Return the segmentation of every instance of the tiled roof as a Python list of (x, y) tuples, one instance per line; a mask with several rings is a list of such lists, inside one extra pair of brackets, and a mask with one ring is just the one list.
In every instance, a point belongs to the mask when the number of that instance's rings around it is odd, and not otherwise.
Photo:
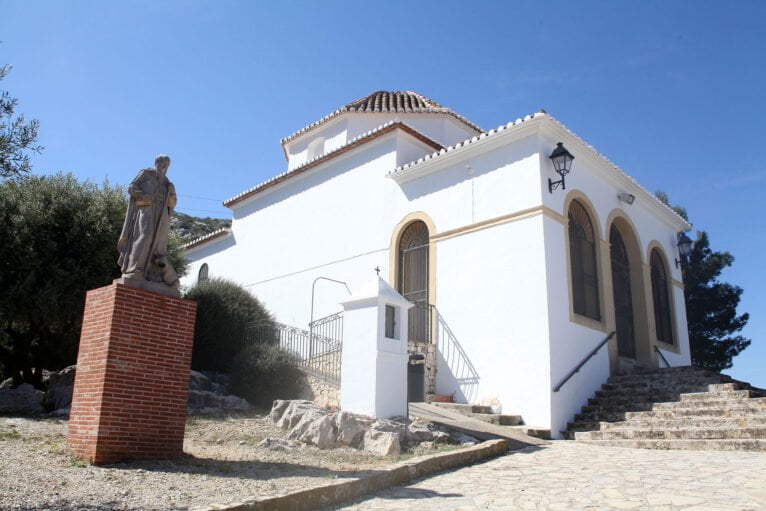
[(217, 230), (203, 236), (197, 238), (187, 243), (182, 245), (182, 248), (186, 250), (190, 249), (211, 241), (225, 236), (231, 233), (231, 228), (221, 228)]
[(304, 133), (325, 123), (343, 113), (445, 113), (459, 120), (477, 132), (483, 131), (480, 127), (464, 117), (454, 112), (450, 109), (416, 92), (410, 91), (377, 91), (360, 99), (353, 101), (315, 122), (280, 140), (283, 146), (291, 140)]
[(597, 157), (603, 160), (617, 172), (629, 180), (638, 188), (645, 192), (668, 211), (691, 228), (691, 225), (669, 206), (658, 199), (648, 190), (608, 158), (558, 120), (547, 114), (543, 109), (533, 114), (507, 123), (468, 139), (426, 155), (412, 162), (400, 166), (389, 172), (389, 176), (393, 177), (397, 174), (417, 167), (422, 164), (440, 157), (446, 154), (461, 150), (473, 145), (480, 141), (507, 131), (513, 128), (518, 127), (525, 123), (546, 117), (571, 136), (589, 149)]
[(435, 149), (442, 149), (441, 145), (400, 120), (395, 119), (352, 139), (345, 144), (335, 149), (292, 169), (288, 170), (269, 179), (224, 201), (222, 205), (229, 207), (287, 179), (308, 170), (357, 146), (375, 139), (395, 129), (400, 129)]

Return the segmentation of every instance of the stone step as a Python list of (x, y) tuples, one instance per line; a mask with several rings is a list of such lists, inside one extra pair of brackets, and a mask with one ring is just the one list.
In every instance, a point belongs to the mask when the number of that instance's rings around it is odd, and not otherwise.
[(631, 375), (611, 377), (607, 380), (607, 384), (652, 384), (657, 382), (674, 383), (712, 383), (716, 382), (721, 383), (725, 383), (733, 380), (729, 377), (708, 373), (688, 373), (690, 374), (672, 375), (665, 375), (661, 374), (651, 375)]
[(581, 413), (576, 415), (573, 420), (572, 423), (588, 423), (593, 422), (597, 423), (602, 421), (609, 422), (616, 422), (626, 420), (626, 414), (632, 412), (608, 412), (610, 413), (602, 412), (603, 413), (595, 412), (589, 412), (587, 413)]
[[(656, 406), (654, 410), (645, 411), (625, 412), (622, 420), (645, 419), (699, 418), (699, 419), (720, 417), (727, 418), (734, 418), (746, 416), (761, 415), (766, 413), (763, 406), (757, 404), (753, 405), (748, 401), (745, 401), (740, 404), (733, 404), (723, 407), (666, 407), (664, 408)], [(615, 422), (614, 418), (606, 419), (606, 421)]]
[(488, 413), (472, 413), (470, 416), (489, 423), (506, 426), (512, 426), (521, 425), (523, 422), (521, 415), (511, 415)]
[(546, 440), (551, 440), (551, 433), (550, 429), (546, 429), (537, 427), (533, 427), (522, 425), (518, 425), (516, 426), (506, 426), (512, 429), (516, 429), (521, 431), (525, 434), (534, 437)]
[(634, 429), (627, 427), (611, 430), (575, 432), (575, 440), (613, 440), (653, 439), (668, 440), (697, 440), (720, 439), (766, 439), (766, 427), (740, 428), (690, 428), (692, 427), (673, 429)]
[(691, 408), (698, 409), (730, 409), (734, 407), (740, 407), (755, 410), (766, 410), (766, 398), (741, 398), (723, 399), (707, 396), (703, 396), (697, 399), (689, 399), (676, 402), (654, 403), (652, 410), (666, 410), (687, 409)]
[(678, 440), (639, 439), (637, 440), (578, 440), (578, 442), (599, 445), (622, 447), (666, 450), (670, 449), (689, 450), (711, 450), (742, 451), (757, 451), (766, 452), (766, 440), (762, 439), (750, 439)]
[(690, 417), (658, 419), (659, 418), (633, 419), (617, 422), (601, 422), (596, 424), (590, 423), (583, 423), (581, 427), (572, 427), (568, 429), (578, 429), (582, 431), (587, 431), (597, 430), (604, 431), (617, 430), (625, 428), (640, 429), (672, 429), (695, 428), (739, 428), (766, 427), (766, 414), (761, 415), (748, 415), (740, 417), (710, 417), (700, 418)]
[(701, 392), (691, 393), (687, 393), (681, 394), (680, 401), (684, 402), (715, 401), (723, 400), (732, 401), (738, 401), (745, 400), (756, 397), (748, 390), (722, 390), (718, 391)]
[(670, 387), (654, 386), (650, 385), (638, 386), (613, 386), (603, 385), (601, 390), (596, 391), (595, 398), (606, 398), (614, 396), (643, 396), (666, 395), (679, 395), (685, 393), (711, 392), (741, 390), (746, 390), (749, 388), (745, 384), (737, 383), (706, 383), (704, 384), (692, 384), (674, 385)]
[(444, 408), (449, 409), (467, 416), (471, 416), (473, 414), (492, 414), (492, 410), (490, 406), (459, 403), (450, 403), (434, 402), (433, 405)]

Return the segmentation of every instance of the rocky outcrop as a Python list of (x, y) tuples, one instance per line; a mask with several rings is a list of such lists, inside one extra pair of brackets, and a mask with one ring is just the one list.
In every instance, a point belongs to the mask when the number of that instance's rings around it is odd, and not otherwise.
[(37, 414), (44, 413), (45, 410), (42, 404), (44, 393), (35, 389), (31, 384), (21, 384), (14, 388), (8, 387), (0, 389), (0, 414)]
[(73, 390), (76, 372), (76, 365), (71, 365), (57, 372), (51, 372), (47, 374), (47, 388), (43, 402), (44, 407), (56, 414), (66, 413), (71, 406)]
[(400, 453), (402, 448), (424, 443), (436, 444), (451, 441), (455, 443), (476, 443), (476, 439), (467, 436), (455, 437), (458, 441), (452, 440), (450, 434), (428, 421), (417, 420), (409, 421), (405, 418), (377, 419), (343, 411), (335, 412), (322, 408), (307, 400), (276, 400), (273, 405), (270, 415), (271, 420), (280, 427), (288, 431), (288, 439), (324, 449), (346, 446), (364, 450), (383, 457)]
[(187, 406), (188, 413), (197, 414), (214, 414), (228, 412), (245, 412), (251, 409), (250, 404), (245, 400), (227, 393), (228, 385), (228, 376), (217, 373), (203, 373), (195, 371), (190, 371), (189, 390)]
[[(33, 414), (49, 412), (53, 415), (67, 417), (71, 404), (76, 373), (76, 366), (72, 365), (57, 372), (44, 371), (43, 383), (46, 387), (45, 392), (36, 390), (29, 384), (13, 387), (11, 379), (0, 384), (0, 413), (9, 414)], [(189, 382), (188, 414), (217, 414), (229, 412), (247, 412), (252, 408), (247, 401), (228, 393), (228, 375), (217, 373), (203, 373), (191, 370)]]

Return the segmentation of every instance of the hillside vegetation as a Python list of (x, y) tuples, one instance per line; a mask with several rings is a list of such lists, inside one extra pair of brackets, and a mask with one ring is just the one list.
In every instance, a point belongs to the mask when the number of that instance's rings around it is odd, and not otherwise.
[(171, 229), (181, 240), (183, 244), (222, 228), (227, 228), (231, 226), (231, 220), (206, 217), (202, 218), (189, 215), (175, 211), (171, 219)]

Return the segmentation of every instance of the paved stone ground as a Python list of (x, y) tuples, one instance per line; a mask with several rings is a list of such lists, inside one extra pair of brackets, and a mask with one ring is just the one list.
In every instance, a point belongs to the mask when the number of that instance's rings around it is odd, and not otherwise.
[(695, 451), (660, 451), (598, 446), (559, 441), (542, 448), (530, 447), (487, 462), (429, 478), (405, 487), (396, 487), (337, 509), (361, 511), (382, 510), (498, 511), (537, 510), (610, 510), (614, 509), (720, 511), (766, 510), (766, 453)]

